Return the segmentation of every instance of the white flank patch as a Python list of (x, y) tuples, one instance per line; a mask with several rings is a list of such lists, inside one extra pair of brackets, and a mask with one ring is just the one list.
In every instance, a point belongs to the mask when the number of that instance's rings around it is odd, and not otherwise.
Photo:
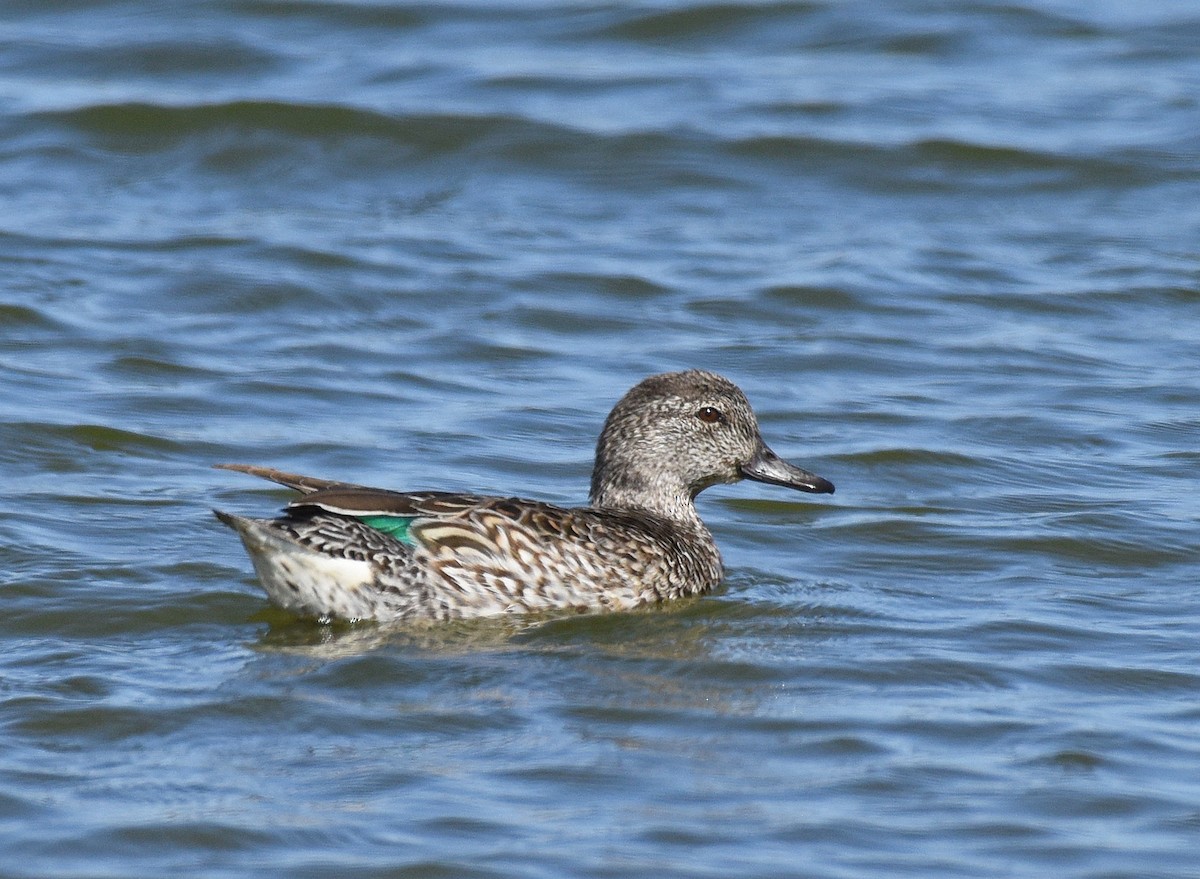
[(369, 562), (329, 556), (288, 539), (256, 521), (239, 517), (235, 521), (262, 585), (272, 602), (283, 608), (307, 615), (322, 617), (329, 616), (345, 619), (365, 619), (374, 617), (378, 602), (374, 588), (374, 570)]

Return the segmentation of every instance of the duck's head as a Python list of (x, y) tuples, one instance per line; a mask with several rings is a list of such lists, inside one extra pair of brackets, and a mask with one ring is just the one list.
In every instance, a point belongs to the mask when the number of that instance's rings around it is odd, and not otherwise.
[(808, 492), (833, 493), (833, 483), (781, 459), (763, 442), (755, 416), (743, 392), (729, 380), (708, 371), (690, 370), (651, 376), (628, 391), (609, 414), (599, 439), (591, 487), (591, 502), (597, 507), (647, 510), (674, 518), (694, 516), (693, 500), (699, 492), (713, 484), (736, 482), (746, 478)]

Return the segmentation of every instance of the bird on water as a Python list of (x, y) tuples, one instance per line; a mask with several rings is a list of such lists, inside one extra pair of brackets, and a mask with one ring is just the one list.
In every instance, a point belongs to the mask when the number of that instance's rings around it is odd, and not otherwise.
[(251, 465), (225, 464), (216, 466), (268, 479), (301, 492), (276, 519), (252, 519), (215, 510), (217, 517), (239, 533), (270, 601), (299, 615), (326, 620), (442, 620), (550, 610), (605, 611), (626, 609), (713, 590), (724, 576), (717, 544), (694, 508), (697, 494), (712, 485), (749, 479), (813, 493), (833, 493), (832, 482), (782, 460), (764, 443), (748, 399), (734, 383), (709, 371), (690, 370), (647, 377), (624, 395), (606, 419), (597, 446), (588, 507), (565, 508), (533, 500), (432, 491), (398, 492), (303, 476)]

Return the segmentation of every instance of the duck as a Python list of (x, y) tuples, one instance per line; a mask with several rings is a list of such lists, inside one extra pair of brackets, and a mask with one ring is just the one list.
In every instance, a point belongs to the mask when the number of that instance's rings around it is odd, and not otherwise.
[(305, 476), (256, 465), (220, 464), (214, 466), (269, 480), (300, 492), (275, 519), (257, 519), (214, 510), (215, 516), (239, 535), (270, 602), (294, 614), (322, 621), (435, 621), (543, 612), (617, 612), (710, 592), (721, 583), (725, 571), (715, 540), (696, 510), (696, 497), (708, 487), (747, 479), (810, 493), (834, 493), (833, 483), (779, 457), (765, 444), (749, 401), (737, 385), (714, 372), (692, 369), (649, 376), (630, 389), (608, 414), (598, 440), (587, 506), (568, 507), (522, 498), (440, 491), (401, 492)]

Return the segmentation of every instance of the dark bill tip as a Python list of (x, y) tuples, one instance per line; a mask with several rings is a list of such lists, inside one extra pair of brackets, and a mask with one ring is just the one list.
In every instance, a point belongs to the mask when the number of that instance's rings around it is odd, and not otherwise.
[(813, 493), (834, 493), (835, 487), (830, 481), (801, 468), (795, 466), (780, 458), (766, 446), (762, 445), (755, 457), (740, 467), (742, 475), (755, 481), (782, 486)]

